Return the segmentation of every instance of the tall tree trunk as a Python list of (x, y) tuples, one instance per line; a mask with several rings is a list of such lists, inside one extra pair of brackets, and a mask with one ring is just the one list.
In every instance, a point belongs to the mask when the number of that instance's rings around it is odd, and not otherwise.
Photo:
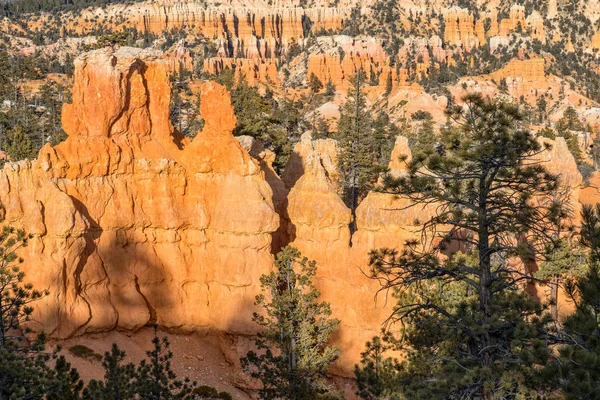
[(550, 299), (551, 303), (550, 308), (550, 312), (552, 317), (556, 322), (558, 319), (558, 283), (559, 277), (557, 276), (553, 276), (550, 285)]
[[(488, 319), (491, 315), (491, 299), (492, 279), (491, 266), (490, 241), (489, 232), (487, 222), (487, 192), (486, 185), (488, 172), (484, 171), (479, 182), (479, 210), (478, 223), (479, 227), (478, 232), (479, 272), (479, 304), (481, 316), (481, 326), (487, 326)], [(492, 362), (489, 352), (490, 338), (489, 332), (484, 331), (481, 336), (479, 346), (480, 365), (485, 368), (490, 366)], [(493, 393), (484, 387), (483, 390), (483, 399), (488, 400), (493, 400)]]
[[(353, 142), (353, 156), (357, 158), (360, 147), (360, 97), (361, 73), (359, 69), (356, 74), (356, 78), (355, 121), (354, 125), (355, 129), (355, 136)], [(352, 189), (351, 209), (352, 217), (352, 221), (350, 227), (351, 236), (356, 230), (356, 209), (358, 205), (358, 199), (360, 167), (356, 161), (353, 161), (354, 165)]]

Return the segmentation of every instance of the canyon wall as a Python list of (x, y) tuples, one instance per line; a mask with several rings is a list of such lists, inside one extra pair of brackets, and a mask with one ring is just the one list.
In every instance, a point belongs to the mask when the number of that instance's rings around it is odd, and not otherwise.
[(227, 89), (211, 81), (201, 84), (201, 112), (206, 124), (192, 142), (178, 133), (169, 122), (170, 64), (157, 52), (122, 47), (118, 51), (98, 50), (82, 55), (76, 60), (72, 103), (63, 107), (63, 124), (69, 138), (56, 146), (43, 146), (37, 160), (7, 164), (0, 174), (0, 201), (5, 222), (34, 235), (23, 252), (25, 273), (37, 289), (48, 289), (51, 294), (36, 304), (35, 326), (58, 338), (116, 329), (132, 331), (153, 323), (174, 331), (216, 330), (242, 336), (256, 333), (257, 326), (251, 322), (254, 298), (260, 291), (259, 277), (273, 268), (274, 252), (289, 241), (319, 263), (318, 285), (342, 324), (335, 338), (343, 353), (336, 371), (349, 375), (366, 340), (379, 333), (381, 323), (391, 310), (374, 301), (377, 285), (361, 273), (367, 262), (367, 248), (350, 248), (349, 211), (341, 201), (326, 169), (334, 171), (335, 142), (303, 140), (307, 152), (296, 155), (296, 176), (288, 189), (271, 168), (272, 155), (249, 137), (236, 140), (231, 133), (236, 122)]
[[(285, 52), (289, 46), (306, 38), (309, 31), (316, 32), (339, 31), (352, 11), (352, 7), (348, 5), (333, 7), (322, 5), (309, 8), (303, 8), (293, 4), (269, 5), (257, 5), (247, 1), (242, 4), (208, 4), (198, 1), (162, 1), (160, 2), (140, 2), (130, 6), (112, 5), (105, 9), (93, 8), (83, 10), (80, 15), (66, 14), (62, 21), (62, 31), (80, 34), (89, 34), (100, 27), (105, 26), (113, 29), (132, 28), (140, 32), (147, 32), (157, 34), (179, 29), (185, 29), (197, 35), (203, 35), (217, 43), (219, 56), (251, 58), (269, 58)], [(43, 17), (32, 22), (32, 28), (51, 20), (51, 17)]]
[[(24, 272), (37, 289), (48, 289), (51, 293), (36, 304), (34, 327), (59, 338), (117, 329), (131, 331), (155, 323), (175, 332), (215, 330), (242, 337), (256, 333), (257, 326), (251, 321), (255, 297), (260, 291), (259, 277), (274, 267), (274, 253), (288, 242), (318, 264), (317, 285), (341, 324), (333, 339), (342, 355), (333, 372), (350, 377), (366, 341), (380, 333), (381, 325), (390, 315), (394, 299), (378, 293), (378, 282), (368, 279), (368, 251), (380, 247), (398, 247), (419, 232), (411, 226), (416, 217), (429, 215), (428, 209), (406, 208), (406, 201), (384, 193), (370, 193), (357, 209), (357, 232), (350, 233), (351, 212), (339, 197), (335, 182), (337, 149), (335, 140), (312, 140), (309, 133), (301, 136), (281, 180), (270, 166), (275, 156), (250, 137), (233, 138), (232, 132), (236, 122), (228, 91), (214, 82), (201, 82), (201, 114), (205, 121), (204, 129), (191, 141), (176, 132), (169, 120), (171, 62), (157, 51), (123, 48), (115, 51), (106, 49), (86, 53), (76, 59), (72, 103), (63, 107), (63, 125), (69, 139), (55, 146), (45, 145), (36, 160), (8, 163), (0, 173), (0, 199), (4, 221), (33, 235), (29, 245), (23, 249)], [(561, 159), (560, 172), (578, 173), (573, 159), (562, 142), (548, 157)], [(397, 157), (411, 154), (405, 137), (396, 139), (390, 170), (397, 175), (405, 172)], [(239, 343), (239, 356), (248, 344)], [(578, 185), (580, 176), (571, 182)]]
[(206, 327), (241, 333), (252, 333), (252, 299), (258, 291), (258, 277), (267, 271), (272, 263), (271, 246), (272, 236), (279, 227), (279, 217), (274, 208), (271, 189), (265, 180), (258, 164), (231, 134), (236, 122), (227, 90), (211, 82), (202, 85), (202, 114), (208, 116), (203, 130), (191, 143), (174, 130), (169, 121), (170, 89), (167, 64), (157, 53), (124, 48), (116, 52), (98, 51), (86, 54), (77, 59), (72, 104), (64, 105), (63, 124), (69, 139), (54, 147), (45, 145), (36, 161), (9, 164), (1, 174), (3, 211), (7, 223), (23, 228), (35, 236), (26, 250), (26, 272), (38, 289), (50, 289), (51, 295), (41, 301), (36, 318), (50, 334), (62, 337), (88, 332), (116, 329), (135, 329), (154, 322), (166, 327), (185, 330)]

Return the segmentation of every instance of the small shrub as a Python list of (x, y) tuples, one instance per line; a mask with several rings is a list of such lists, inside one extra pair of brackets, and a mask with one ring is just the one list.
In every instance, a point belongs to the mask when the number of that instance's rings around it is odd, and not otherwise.
[(76, 345), (69, 348), (69, 352), (73, 355), (80, 358), (86, 359), (92, 361), (102, 361), (102, 355), (97, 353), (92, 349), (84, 345)]

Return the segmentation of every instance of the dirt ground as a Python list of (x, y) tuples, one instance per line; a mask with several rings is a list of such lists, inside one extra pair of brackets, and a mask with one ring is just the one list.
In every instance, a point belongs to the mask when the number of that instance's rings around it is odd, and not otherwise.
[[(244, 384), (240, 373), (236, 371), (234, 362), (226, 357), (223, 351), (223, 347), (228, 345), (228, 337), (216, 334), (201, 334), (197, 333), (185, 335), (158, 331), (159, 337), (167, 336), (171, 344), (171, 350), (174, 355), (171, 366), (179, 378), (187, 377), (201, 385), (207, 385), (212, 386), (219, 390), (228, 392), (237, 400), (246, 400), (251, 398), (249, 394), (238, 388)], [(66, 357), (79, 372), (84, 382), (94, 378), (102, 378), (104, 372), (100, 361), (87, 359), (75, 356), (68, 349), (76, 345), (83, 345), (102, 355), (111, 348), (114, 342), (126, 353), (126, 360), (137, 363), (146, 356), (146, 351), (152, 348), (153, 329), (149, 327), (132, 334), (114, 331), (109, 333), (89, 334), (57, 342), (50, 342), (51, 345), (59, 345), (63, 348), (60, 353)]]
[[(172, 368), (180, 379), (187, 378), (200, 384), (214, 387), (218, 390), (230, 393), (235, 400), (243, 400), (258, 399), (257, 393), (251, 389), (258, 389), (257, 384), (240, 372), (239, 357), (251, 348), (251, 340), (232, 336), (217, 332), (182, 334), (158, 330), (158, 337), (168, 336), (171, 345), (170, 349), (173, 353)], [(59, 341), (49, 341), (51, 347), (61, 345), (61, 353), (79, 372), (84, 382), (94, 378), (101, 379), (104, 373), (100, 360), (73, 355), (69, 350), (72, 346), (83, 345), (101, 355), (110, 350), (114, 342), (126, 353), (126, 361), (137, 363), (146, 356), (146, 352), (152, 348), (152, 340), (154, 336), (154, 328), (146, 327), (134, 333), (113, 331), (105, 333), (88, 334)], [(355, 399), (356, 386), (352, 379), (336, 377), (330, 381), (344, 393), (344, 398), (350, 400)]]

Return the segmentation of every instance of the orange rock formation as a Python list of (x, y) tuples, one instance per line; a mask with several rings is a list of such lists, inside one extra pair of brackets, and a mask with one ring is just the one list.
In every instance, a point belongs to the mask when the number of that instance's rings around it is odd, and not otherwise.
[[(233, 138), (232, 131), (237, 121), (226, 88), (210, 81), (201, 85), (201, 112), (206, 124), (192, 142), (173, 129), (169, 119), (170, 86), (168, 76), (171, 67), (160, 52), (123, 48), (116, 51), (99, 50), (84, 54), (76, 60), (72, 104), (64, 105), (63, 124), (69, 139), (54, 147), (46, 144), (35, 161), (8, 163), (0, 173), (0, 200), (5, 221), (34, 235), (29, 246), (24, 249), (26, 275), (38, 289), (49, 289), (51, 294), (38, 303), (34, 317), (49, 334), (62, 338), (88, 332), (137, 329), (151, 323), (182, 332), (211, 329), (235, 335), (255, 334), (257, 327), (251, 322), (255, 294), (260, 293), (259, 276), (273, 268), (273, 253), (289, 242), (319, 264), (317, 284), (341, 324), (333, 339), (343, 352), (334, 372), (349, 376), (364, 347), (364, 342), (379, 333), (381, 324), (390, 314), (394, 299), (375, 298), (379, 283), (365, 278), (369, 250), (382, 246), (397, 247), (417, 233), (410, 228), (416, 217), (429, 215), (428, 209), (406, 208), (406, 201), (384, 193), (370, 193), (357, 209), (357, 232), (350, 233), (351, 212), (339, 197), (336, 182), (336, 143), (332, 140), (314, 140), (306, 133), (296, 146), (282, 180), (272, 170), (273, 154), (249, 137)], [(560, 142), (547, 157), (563, 161), (555, 166), (561, 171), (577, 171), (572, 157), (563, 157), (567, 146)], [(404, 173), (398, 156), (410, 153), (406, 138), (398, 137), (389, 168), (396, 174)], [(576, 186), (581, 178), (574, 175), (569, 182)]]
[(97, 26), (124, 27), (134, 28), (141, 32), (161, 33), (180, 28), (189, 28), (194, 32), (218, 41), (221, 45), (221, 50), (228, 57), (244, 56), (249, 58), (264, 57), (269, 53), (273, 56), (279, 51), (285, 51), (291, 42), (298, 42), (306, 36), (305, 32), (311, 28), (313, 32), (339, 30), (342, 26), (344, 20), (351, 14), (352, 7), (348, 5), (333, 7), (322, 5), (309, 8), (303, 8), (289, 4), (282, 4), (278, 7), (245, 4), (213, 5), (206, 5), (201, 2), (192, 2), (177, 0), (166, 0), (158, 2), (141, 2), (127, 7), (113, 6), (103, 10), (86, 9), (78, 16), (71, 15), (63, 24), (65, 31), (88, 35)]
[(214, 75), (218, 75), (226, 69), (230, 69), (235, 71), (235, 75), (236, 81), (240, 76), (244, 76), (248, 83), (253, 86), (259, 83), (265, 83), (278, 84), (279, 80), (276, 60), (268, 59), (263, 60), (259, 59), (240, 59), (221, 57), (215, 57), (204, 60), (203, 70), (208, 73)]
[(274, 208), (271, 189), (265, 180), (259, 165), (230, 134), (236, 122), (227, 91), (215, 83), (202, 85), (202, 114), (206, 116), (205, 128), (191, 143), (173, 130), (169, 120), (170, 89), (166, 64), (157, 53), (124, 48), (114, 53), (102, 50), (86, 54), (77, 59), (72, 104), (65, 105), (63, 113), (64, 127), (70, 138), (56, 147), (44, 146), (37, 161), (9, 165), (2, 174), (2, 201), (7, 222), (25, 229), (35, 235), (26, 253), (28, 277), (40, 288), (50, 288), (52, 294), (41, 302), (36, 319), (42, 322), (45, 330), (60, 337), (86, 332), (115, 329), (136, 329), (151, 322), (184, 330), (211, 327), (226, 331), (251, 333), (254, 328), (250, 322), (253, 296), (258, 292), (258, 277), (272, 265), (271, 236), (279, 227), (279, 217)]
[[(444, 14), (444, 18), (446, 24), (444, 32), (444, 42), (454, 45), (461, 46), (468, 50), (479, 45), (480, 39), (475, 33), (474, 17), (469, 12), (467, 9), (456, 7), (448, 9)], [(482, 26), (477, 30), (482, 30)]]
[[(350, 215), (331, 181), (334, 171), (335, 141), (311, 141), (309, 136), (302, 140), (308, 151), (295, 156), (302, 168), (290, 193), (271, 168), (272, 154), (248, 138), (240, 138), (243, 145), (231, 135), (236, 121), (227, 91), (222, 86), (208, 81), (201, 86), (201, 112), (206, 124), (192, 142), (175, 131), (169, 120), (169, 64), (160, 53), (123, 47), (117, 51), (99, 50), (84, 54), (76, 60), (72, 103), (64, 106), (63, 123), (69, 139), (55, 147), (45, 145), (37, 160), (8, 164), (0, 174), (2, 212), (7, 222), (34, 235), (24, 253), (26, 274), (38, 289), (49, 289), (51, 294), (37, 304), (35, 320), (52, 336), (62, 338), (84, 333), (116, 329), (133, 330), (155, 322), (166, 328), (186, 332), (202, 329), (214, 329), (233, 334), (253, 334), (258, 327), (251, 322), (254, 296), (260, 292), (258, 277), (273, 267), (273, 251), (289, 240), (321, 264), (318, 281), (325, 299), (331, 302), (336, 316), (343, 321), (336, 339), (344, 354), (337, 370), (349, 375), (365, 341), (378, 332), (387, 312), (373, 302), (376, 284), (363, 276), (358, 267), (366, 263), (366, 249), (356, 251), (362, 258), (351, 256), (349, 224)], [(348, 295), (340, 297), (340, 287)]]

